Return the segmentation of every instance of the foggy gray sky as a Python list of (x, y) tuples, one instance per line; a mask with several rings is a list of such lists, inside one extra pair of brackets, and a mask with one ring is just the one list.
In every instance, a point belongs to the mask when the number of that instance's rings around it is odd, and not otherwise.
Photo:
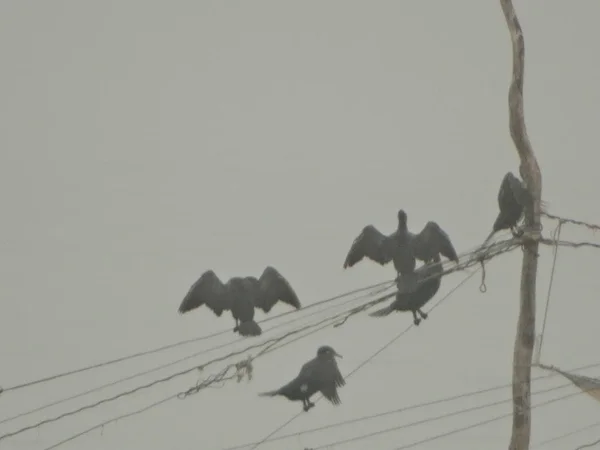
[[(434, 219), (450, 234), (459, 253), (474, 247), (487, 235), (497, 212), (496, 196), (501, 178), (508, 169), (518, 173), (518, 159), (508, 132), (507, 93), (511, 71), (510, 39), (498, 1), (254, 1), (250, 2), (109, 0), (93, 2), (58, 0), (50, 2), (0, 2), (0, 200), (3, 207), (1, 242), (0, 386), (5, 386), (232, 327), (230, 316), (218, 319), (205, 307), (182, 317), (176, 311), (184, 293), (202, 272), (212, 267), (223, 280), (234, 275), (259, 275), (267, 264), (275, 266), (292, 283), (304, 304), (394, 277), (394, 269), (367, 262), (343, 271), (343, 258), (362, 227), (370, 222), (386, 233), (395, 229), (397, 209), (406, 209), (413, 232)], [(282, 430), (287, 433), (509, 382), (516, 322), (521, 251), (491, 261), (487, 268), (487, 295), (478, 293), (478, 274), (425, 320), (353, 376), (340, 391), (340, 408), (323, 401)], [(525, 112), (529, 135), (543, 172), (543, 196), (553, 213), (599, 223), (597, 169), (600, 64), (598, 58), (600, 4), (596, 1), (517, 0), (526, 43)], [(322, 343), (330, 344), (344, 355), (340, 369), (346, 374), (412, 322), (411, 314), (397, 314), (382, 320), (358, 315), (339, 328), (324, 330), (255, 361), (255, 380), (206, 390), (183, 401), (177, 400), (96, 431), (60, 447), (64, 449), (190, 450), (219, 449), (258, 440), (300, 411), (301, 404), (256, 396), (291, 379)], [(559, 254), (542, 360), (568, 369), (600, 362), (597, 343), (598, 252), (562, 248)], [(0, 396), (0, 419), (236, 338), (231, 334)], [(199, 377), (192, 374), (0, 442), (0, 449), (39, 450), (93, 425), (191, 387)], [(302, 449), (511, 396), (508, 390), (261, 445), (260, 450)], [(600, 404), (582, 395), (533, 411), (533, 443), (597, 422)], [(512, 410), (510, 403), (336, 447), (347, 449), (390, 449)], [(248, 341), (0, 426), (0, 435), (248, 345)], [(509, 442), (510, 418), (420, 446), (424, 450), (505, 449)], [(541, 324), (551, 265), (551, 248), (541, 249), (538, 284), (538, 330)], [(600, 436), (600, 427), (545, 446), (548, 450), (571, 448)], [(444, 277), (438, 299), (469, 274), (463, 272)], [(589, 240), (595, 236), (570, 226), (563, 230), (564, 239)], [(534, 391), (565, 382), (556, 377), (532, 384)], [(533, 398), (542, 401), (577, 389), (570, 387)], [(271, 315), (289, 310), (277, 305)], [(546, 234), (555, 226), (546, 220)]]

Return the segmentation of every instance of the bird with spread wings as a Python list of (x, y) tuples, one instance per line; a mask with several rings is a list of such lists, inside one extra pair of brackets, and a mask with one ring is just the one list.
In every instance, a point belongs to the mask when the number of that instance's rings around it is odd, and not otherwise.
[(359, 262), (365, 257), (383, 266), (392, 261), (398, 274), (398, 281), (403, 280), (403, 292), (412, 292), (417, 288), (418, 278), (415, 274), (416, 260), (420, 260), (426, 263), (432, 261), (435, 256), (439, 254), (458, 264), (458, 256), (448, 234), (434, 221), (429, 221), (418, 234), (412, 233), (407, 228), (407, 213), (401, 209), (398, 213), (398, 228), (391, 234), (386, 236), (372, 225), (365, 226), (360, 234), (354, 241), (347, 255), (343, 268), (350, 268)]
[(205, 304), (219, 318), (224, 311), (231, 311), (236, 324), (233, 330), (243, 336), (259, 336), (263, 331), (254, 319), (255, 308), (259, 308), (268, 314), (279, 300), (297, 309), (301, 309), (301, 304), (296, 293), (287, 280), (273, 267), (267, 266), (259, 278), (250, 276), (246, 277), (232, 277), (225, 284), (220, 280), (213, 270), (208, 270), (192, 285), (182, 301), (178, 310), (180, 314), (187, 313)]

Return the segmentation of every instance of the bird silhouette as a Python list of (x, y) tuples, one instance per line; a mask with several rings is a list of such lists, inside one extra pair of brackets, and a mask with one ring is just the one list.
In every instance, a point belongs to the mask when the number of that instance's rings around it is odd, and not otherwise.
[[(420, 325), (421, 319), (427, 319), (428, 315), (422, 311), (423, 306), (434, 297), (440, 287), (443, 268), (439, 254), (434, 256), (431, 262), (418, 268), (415, 273), (419, 280), (419, 284), (414, 292), (398, 292), (394, 301), (386, 307), (369, 314), (372, 317), (384, 317), (395, 311), (411, 311), (413, 315), (413, 321), (416, 326)], [(421, 317), (417, 317), (417, 312)]]
[(522, 231), (517, 229), (517, 225), (521, 219), (525, 208), (532, 206), (532, 197), (522, 181), (517, 178), (512, 172), (508, 172), (504, 176), (500, 186), (497, 199), (499, 208), (499, 212), (492, 226), (492, 230), (484, 242), (484, 244), (488, 242), (495, 233), (504, 229), (510, 229), (514, 237), (518, 237), (522, 235)]
[(301, 309), (301, 304), (295, 292), (287, 280), (273, 267), (267, 266), (259, 278), (250, 276), (246, 277), (232, 277), (224, 285), (212, 270), (206, 271), (191, 287), (182, 301), (178, 310), (180, 314), (186, 313), (199, 307), (205, 305), (219, 317), (222, 315), (223, 311), (230, 310), (235, 322), (234, 331), (245, 337), (262, 335), (262, 329), (254, 319), (255, 307), (261, 308), (267, 314), (279, 300), (292, 306), (297, 309)]
[(432, 261), (435, 255), (440, 254), (448, 259), (458, 263), (458, 255), (447, 233), (435, 221), (429, 221), (418, 234), (411, 233), (407, 226), (407, 213), (401, 209), (398, 213), (398, 229), (388, 236), (384, 235), (372, 225), (365, 226), (361, 233), (354, 241), (347, 256), (343, 268), (350, 268), (366, 257), (382, 265), (392, 261), (398, 274), (398, 279), (403, 278), (402, 288), (403, 292), (411, 292), (416, 289), (418, 282), (415, 272), (417, 258), (425, 263)]
[(259, 396), (269, 396), (271, 397), (280, 395), (291, 401), (302, 401), (303, 405), (303, 410), (306, 411), (315, 406), (310, 400), (311, 396), (319, 392), (334, 405), (340, 405), (341, 401), (336, 388), (345, 386), (345, 381), (339, 370), (335, 357), (343, 358), (332, 347), (325, 345), (318, 348), (316, 357), (303, 365), (297, 377), (287, 384), (276, 390), (260, 393)]

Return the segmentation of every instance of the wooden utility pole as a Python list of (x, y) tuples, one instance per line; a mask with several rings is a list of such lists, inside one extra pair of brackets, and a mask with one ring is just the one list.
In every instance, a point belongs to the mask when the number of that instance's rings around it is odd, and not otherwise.
[(513, 371), (513, 425), (509, 450), (529, 450), (531, 427), (530, 395), (531, 391), (531, 367), (535, 336), (535, 311), (538, 244), (537, 238), (541, 231), (540, 221), (542, 180), (539, 166), (528, 137), (524, 117), (523, 99), (524, 61), (524, 40), (521, 27), (516, 14), (512, 0), (500, 0), (512, 41), (513, 64), (512, 79), (509, 90), (508, 100), (509, 106), (509, 126), (511, 135), (520, 159), (520, 173), (533, 199), (533, 208), (525, 208), (525, 224), (528, 230), (525, 237), (520, 290), (520, 311), (514, 348)]

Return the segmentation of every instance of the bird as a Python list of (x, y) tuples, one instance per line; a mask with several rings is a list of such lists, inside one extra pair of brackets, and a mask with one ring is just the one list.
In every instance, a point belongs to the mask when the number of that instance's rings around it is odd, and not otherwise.
[(507, 172), (504, 176), (501, 183), (497, 198), (499, 209), (498, 214), (492, 226), (492, 230), (485, 240), (484, 244), (488, 242), (495, 233), (504, 229), (510, 229), (514, 237), (518, 237), (522, 235), (522, 231), (517, 230), (517, 225), (521, 219), (525, 208), (532, 206), (532, 198), (524, 183), (520, 180), (511, 172)]
[(250, 276), (242, 277), (232, 277), (224, 285), (213, 270), (207, 270), (191, 287), (181, 303), (178, 312), (182, 314), (204, 305), (210, 308), (217, 317), (221, 317), (223, 311), (230, 310), (235, 322), (234, 331), (245, 337), (262, 335), (262, 329), (254, 319), (255, 307), (262, 309), (265, 313), (269, 312), (278, 300), (282, 301), (292, 306), (296, 309), (301, 309), (301, 304), (297, 295), (287, 280), (273, 266), (267, 266), (259, 278)]
[(398, 212), (398, 225), (397, 230), (388, 236), (384, 235), (372, 225), (365, 226), (359, 236), (354, 240), (345, 260), (343, 267), (348, 268), (353, 266), (366, 257), (382, 265), (388, 264), (392, 260), (398, 275), (397, 281), (403, 279), (403, 292), (411, 292), (416, 289), (418, 282), (415, 272), (417, 259), (427, 263), (431, 261), (435, 255), (439, 254), (458, 264), (458, 255), (447, 233), (435, 221), (428, 221), (422, 230), (417, 235), (408, 231), (407, 222), (407, 213), (401, 208)]
[(260, 393), (259, 396), (264, 397), (272, 397), (280, 395), (291, 401), (302, 401), (303, 405), (303, 410), (306, 412), (316, 405), (310, 401), (311, 396), (319, 392), (335, 406), (342, 404), (336, 388), (344, 386), (346, 382), (339, 370), (335, 357), (344, 358), (328, 345), (323, 345), (318, 348), (316, 357), (303, 365), (297, 377), (287, 384), (276, 390)]
[[(396, 299), (389, 305), (368, 315), (372, 317), (383, 317), (387, 316), (394, 311), (411, 311), (413, 316), (413, 321), (416, 326), (420, 325), (421, 319), (427, 319), (428, 314), (422, 311), (422, 307), (435, 296), (439, 289), (441, 284), (441, 278), (443, 271), (443, 267), (438, 253), (429, 264), (421, 266), (415, 272), (419, 280), (424, 280), (419, 284), (414, 292), (407, 293), (399, 291), (396, 295)], [(417, 317), (417, 312), (421, 317)]]

